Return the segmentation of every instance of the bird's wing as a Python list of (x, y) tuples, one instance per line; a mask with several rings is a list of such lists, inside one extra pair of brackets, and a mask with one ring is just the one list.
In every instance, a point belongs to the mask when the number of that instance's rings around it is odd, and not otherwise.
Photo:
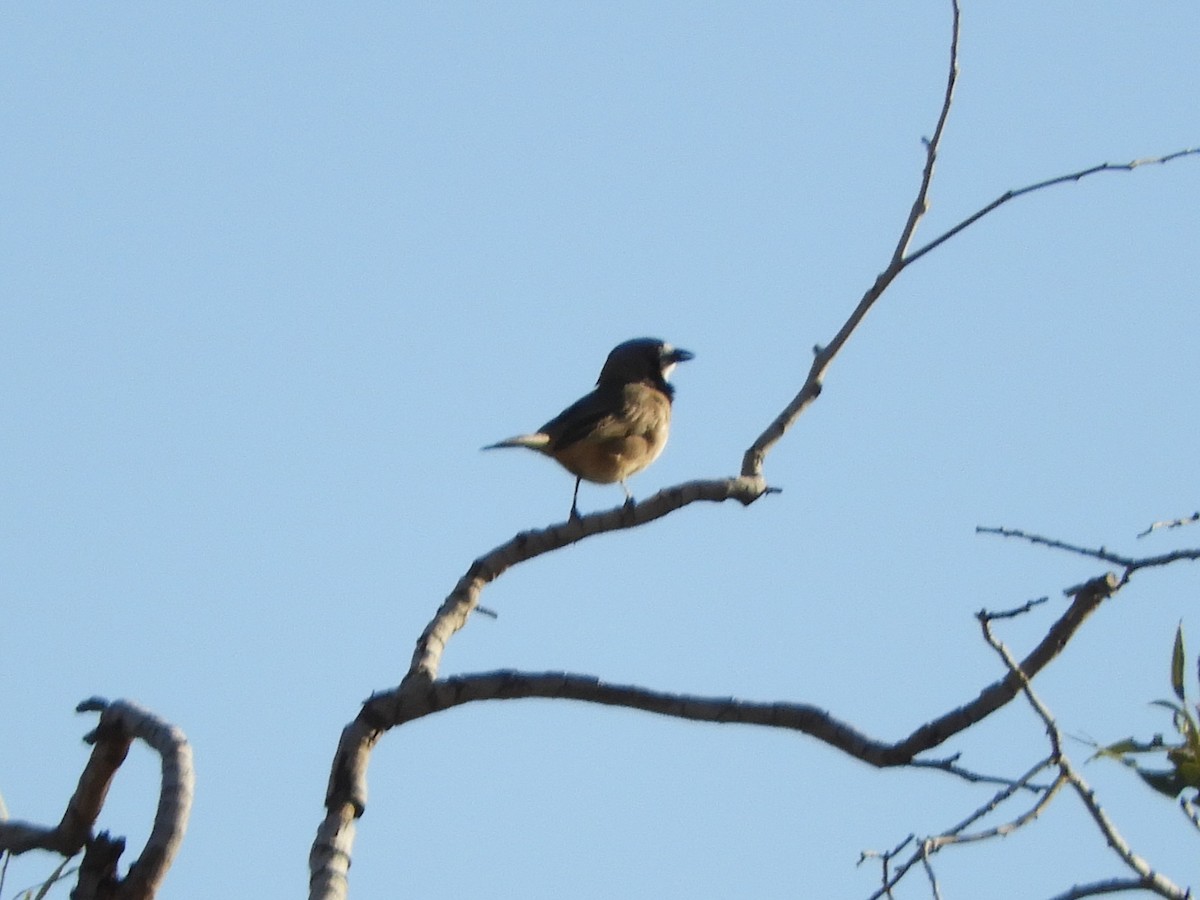
[(560, 451), (585, 438), (599, 442), (622, 439), (656, 430), (662, 427), (664, 417), (669, 420), (670, 401), (659, 391), (642, 384), (625, 384), (614, 390), (599, 388), (573, 404), (541, 428), (540, 432), (551, 436), (551, 450)]
[(587, 437), (617, 436), (621, 429), (619, 417), (623, 409), (623, 397), (621, 392), (595, 390), (574, 403), (553, 419), (541, 427), (539, 431), (550, 436), (552, 450), (561, 450)]

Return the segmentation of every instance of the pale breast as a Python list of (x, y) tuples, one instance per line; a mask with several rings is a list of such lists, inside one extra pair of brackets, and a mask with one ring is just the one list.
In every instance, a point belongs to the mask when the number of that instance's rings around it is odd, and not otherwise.
[(626, 385), (621, 411), (600, 421), (590, 435), (553, 452), (556, 459), (572, 473), (589, 481), (600, 483), (613, 483), (623, 480), (647, 467), (660, 455), (667, 442), (671, 412), (670, 401), (660, 392), (642, 385)]
[(625, 393), (626, 400), (623, 418), (628, 426), (629, 432), (623, 446), (617, 450), (626, 467), (625, 477), (641, 470), (649, 465), (661, 454), (667, 443), (671, 414), (671, 404), (669, 399), (659, 391), (640, 384), (626, 386)]

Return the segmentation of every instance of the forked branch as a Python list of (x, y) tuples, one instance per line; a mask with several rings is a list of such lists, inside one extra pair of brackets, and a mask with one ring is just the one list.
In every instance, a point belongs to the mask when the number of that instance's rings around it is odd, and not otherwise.
[[(801, 704), (752, 704), (725, 698), (702, 698), (658, 693), (634, 687), (607, 685), (597, 679), (567, 674), (490, 673), (438, 680), (444, 646), (478, 608), (481, 590), (511, 567), (598, 534), (636, 527), (699, 501), (751, 503), (774, 490), (767, 486), (763, 470), (766, 456), (820, 394), (826, 371), (883, 293), (907, 266), (1010, 199), (1068, 180), (1078, 180), (1096, 172), (1135, 168), (1148, 162), (1162, 162), (1196, 153), (1194, 149), (1118, 167), (1106, 164), (1011, 191), (913, 254), (908, 249), (927, 209), (939, 149), (952, 104), (957, 79), (960, 18), (958, 0), (951, 0), (953, 14), (948, 69), (939, 115), (931, 138), (925, 141), (925, 161), (916, 195), (888, 262), (828, 344), (815, 348), (813, 361), (800, 390), (744, 452), (739, 476), (713, 480), (694, 481), (667, 488), (638, 504), (519, 534), (475, 560), (447, 597), (418, 640), (408, 671), (398, 687), (371, 697), (343, 732), (332, 765), (326, 796), (326, 814), (310, 853), (310, 898), (324, 900), (344, 899), (356, 818), (365, 810), (367, 765), (372, 748), (386, 730), (421, 716), (477, 700), (551, 696), (636, 708), (664, 715), (718, 722), (742, 722), (789, 728), (807, 733), (875, 766), (905, 765), (1010, 701), (1021, 688), (1013, 674), (989, 686), (971, 701), (922, 726), (898, 742), (881, 742), (867, 737), (823, 711)], [(1123, 583), (1106, 575), (1074, 590), (1072, 605), (1021, 665), (1032, 676), (1059, 652), (1090, 613)]]
[(1051, 760), (1064, 780), (1079, 798), (1106, 842), (1124, 865), (1134, 873), (1134, 879), (1117, 879), (1086, 885), (1077, 886), (1060, 895), (1063, 899), (1090, 896), (1111, 892), (1115, 884), (1122, 889), (1142, 889), (1172, 900), (1184, 900), (1191, 896), (1190, 891), (1181, 888), (1151, 867), (1147, 861), (1132, 849), (1100, 805), (1093, 790), (1083, 778), (1063, 750), (1062, 735), (1052, 714), (1034, 691), (1030, 674), (1012, 656), (1004, 644), (993, 636), (988, 618), (981, 616), (980, 622), (985, 640), (1001, 658), (1011, 676), (1017, 679), (1028, 702), (1043, 723), (1052, 749)]
[[(1172, 900), (1183, 900), (1191, 895), (1153, 869), (1148, 862), (1133, 850), (1101, 807), (1092, 790), (1064, 752), (1062, 735), (1053, 716), (1033, 690), (1031, 682), (1034, 673), (1015, 660), (1004, 644), (994, 636), (991, 624), (996, 621), (1011, 618), (1011, 614), (982, 611), (977, 615), (984, 639), (1003, 661), (1009, 679), (1014, 680), (1044, 725), (1050, 747), (1050, 754), (960, 822), (937, 835), (921, 838), (911, 835), (893, 851), (863, 853), (860, 862), (877, 858), (882, 864), (882, 880), (879, 888), (869, 895), (868, 900), (893, 897), (893, 891), (911, 870), (920, 864), (935, 883), (931, 860), (937, 852), (953, 846), (1002, 838), (1033, 823), (1047, 808), (1062, 788), (1069, 787), (1081, 800), (1107, 844), (1134, 875), (1075, 885), (1058, 895), (1054, 900), (1069, 900), (1125, 891), (1147, 891)], [(1036, 799), (1028, 808), (999, 825), (968, 831), (1008, 802), (1023, 788), (1033, 788)], [(1055, 772), (1052, 784), (1034, 788), (1033, 779), (1046, 769)]]
[[(32, 849), (48, 850), (69, 857), (86, 848), (78, 885), (72, 895), (75, 900), (149, 900), (154, 897), (181, 843), (189, 817), (194, 787), (191, 747), (182, 731), (133, 703), (92, 698), (78, 705), (77, 712), (100, 712), (100, 720), (96, 728), (84, 738), (94, 749), (59, 824), (51, 828), (24, 822), (0, 822), (0, 849), (17, 855)], [(159, 800), (151, 833), (144, 850), (123, 879), (116, 877), (116, 861), (124, 847), (124, 841), (91, 833), (113, 780), (133, 741), (139, 739), (160, 755), (162, 772)]]

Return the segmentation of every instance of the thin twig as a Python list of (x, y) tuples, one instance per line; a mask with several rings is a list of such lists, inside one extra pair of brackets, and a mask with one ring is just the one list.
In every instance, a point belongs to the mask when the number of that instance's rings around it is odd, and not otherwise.
[(915, 839), (915, 834), (910, 834), (889, 851), (861, 851), (857, 865), (861, 865), (869, 859), (879, 859), (881, 863), (882, 891), (881, 896), (893, 898), (891, 887), (894, 883), (891, 876), (890, 869), (891, 861), (900, 854), (907, 845)]
[(866, 899), (879, 900), (883, 897), (892, 895), (892, 891), (914, 866), (921, 862), (928, 874), (932, 872), (929, 860), (933, 854), (948, 846), (1001, 837), (1012, 832), (1038, 817), (1048, 804), (1063, 782), (1060, 778), (1038, 800), (1033, 807), (1011, 821), (982, 832), (963, 834), (959, 831), (980, 815), (993, 810), (1000, 800), (995, 798), (967, 820), (939, 835), (925, 838), (907, 859), (889, 877), (885, 876), (884, 884)]
[(1039, 793), (1048, 789), (1049, 785), (1034, 783), (1025, 783), (1021, 781), (1003, 777), (986, 775), (972, 771), (957, 765), (958, 754), (950, 758), (941, 760), (914, 760), (908, 765), (912, 768), (927, 768), (946, 772), (970, 783), (1006, 786), (1012, 786), (1020, 789)]
[(920, 856), (920, 860), (930, 882), (932, 893), (934, 900), (941, 900), (940, 887), (930, 861), (931, 850), (927, 842), (923, 842)]
[(1181, 810), (1195, 829), (1200, 830), (1200, 811), (1192, 800), (1186, 797), (1180, 797), (1179, 802)]
[(1033, 806), (1012, 820), (982, 831), (967, 833), (966, 829), (997, 809), (1020, 790), (1030, 787), (1032, 779), (1039, 773), (1052, 765), (1052, 760), (1048, 758), (1040, 761), (1032, 767), (1019, 779), (1014, 781), (961, 821), (938, 835), (922, 839), (919, 845), (884, 884), (867, 900), (879, 900), (884, 896), (890, 896), (890, 892), (918, 862), (925, 866), (927, 873), (933, 873), (928, 858), (942, 849), (951, 845), (981, 841), (1005, 836), (1037, 818), (1066, 781), (1061, 775), (1050, 785), (1038, 791), (1039, 797)]
[(893, 250), (889, 263), (863, 295), (848, 318), (828, 344), (814, 348), (814, 358), (804, 383), (795, 397), (758, 437), (744, 455), (741, 472), (743, 477), (761, 478), (766, 455), (821, 393), (825, 372), (870, 310), (887, 288), (911, 261), (905, 254), (920, 222), (928, 209), (928, 196), (942, 137), (951, 107), (958, 73), (958, 52), (960, 33), (960, 12), (958, 0), (951, 0), (953, 13), (948, 68), (941, 107), (932, 137), (925, 141), (926, 159), (917, 193)]
[(1200, 147), (1181, 149), (1161, 156), (1133, 160), (1126, 163), (1104, 163), (1006, 192), (944, 233), (912, 253), (906, 258), (905, 263), (913, 263), (982, 218), (1013, 199), (1049, 187), (1069, 182), (1076, 182), (1091, 175), (1103, 172), (1127, 172), (1143, 166), (1164, 164), (1180, 158), (1200, 154)]
[(1052, 749), (1052, 758), (1063, 777), (1071, 786), (1086, 808), (1108, 845), (1126, 866), (1138, 876), (1137, 886), (1173, 900), (1186, 900), (1190, 893), (1180, 888), (1164, 876), (1154, 871), (1147, 861), (1133, 851), (1099, 804), (1092, 789), (1078, 772), (1062, 749), (1062, 737), (1053, 716), (1034, 691), (1027, 675), (1019, 664), (1011, 655), (1004, 644), (994, 637), (988, 620), (979, 618), (984, 638), (1000, 657), (1011, 674), (1018, 678), (1025, 697), (1044, 724)]
[(1049, 900), (1082, 900), (1082, 898), (1132, 891), (1151, 890), (1143, 879), (1133, 878), (1113, 878), (1081, 885), (1077, 885), (1055, 896)]
[(986, 534), (1023, 540), (1036, 545), (1040, 545), (1069, 552), (1127, 568), (1134, 562), (1133, 558), (1112, 553), (1102, 546), (1098, 548), (1089, 548), (1017, 529), (1002, 527), (976, 526), (976, 534)]
[(1200, 522), (1200, 510), (1189, 516), (1172, 520), (1156, 521), (1143, 531), (1135, 536), (1140, 539), (1147, 536), (1154, 531), (1162, 529), (1173, 529)]
[(1128, 581), (1129, 576), (1140, 569), (1164, 566), (1179, 561), (1193, 561), (1200, 560), (1200, 549), (1183, 549), (1148, 557), (1135, 557), (1114, 553), (1102, 546), (1098, 548), (1089, 548), (1017, 529), (977, 526), (975, 533), (997, 535), (1003, 537), (1023, 540), (1036, 545), (1040, 545), (1092, 558), (1120, 566), (1126, 571), (1122, 582)]
[(984, 616), (991, 620), (997, 620), (1015, 618), (1027, 613), (1037, 606), (1044, 604), (1049, 600), (1049, 596), (1043, 596), (1028, 601), (1017, 608), (1003, 611), (995, 611), (981, 610), (978, 615)]
[(1058, 779), (1040, 792), (1043, 796), (1032, 808), (1010, 822), (986, 830), (964, 835), (966, 829), (993, 812), (1022, 788), (1029, 786), (1033, 778), (1053, 764), (1053, 758), (1047, 757), (1034, 765), (1022, 776), (991, 797), (988, 801), (940, 836), (927, 839), (934, 842), (934, 849), (953, 843), (975, 842), (1010, 833), (1022, 824), (1035, 818), (1062, 785)]
[(926, 160), (918, 193), (910, 210), (909, 216), (892, 256), (892, 264), (901, 270), (910, 260), (905, 258), (905, 253), (920, 222), (928, 210), (928, 195), (932, 182), (936, 160), (951, 107), (958, 74), (958, 54), (961, 26), (959, 0), (952, 0), (952, 23), (948, 73), (940, 112), (932, 137), (925, 142)]

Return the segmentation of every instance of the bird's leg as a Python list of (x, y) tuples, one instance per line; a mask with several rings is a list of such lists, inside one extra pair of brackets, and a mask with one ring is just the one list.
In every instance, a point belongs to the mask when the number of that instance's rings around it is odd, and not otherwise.
[(582, 479), (583, 478), (577, 477), (576, 485), (575, 485), (570, 513), (570, 519), (577, 519), (581, 518), (580, 514), (577, 507), (577, 502), (578, 492)]
[(624, 506), (627, 508), (634, 506), (636, 502), (624, 480), (620, 482), (622, 488), (624, 491), (626, 498)]

